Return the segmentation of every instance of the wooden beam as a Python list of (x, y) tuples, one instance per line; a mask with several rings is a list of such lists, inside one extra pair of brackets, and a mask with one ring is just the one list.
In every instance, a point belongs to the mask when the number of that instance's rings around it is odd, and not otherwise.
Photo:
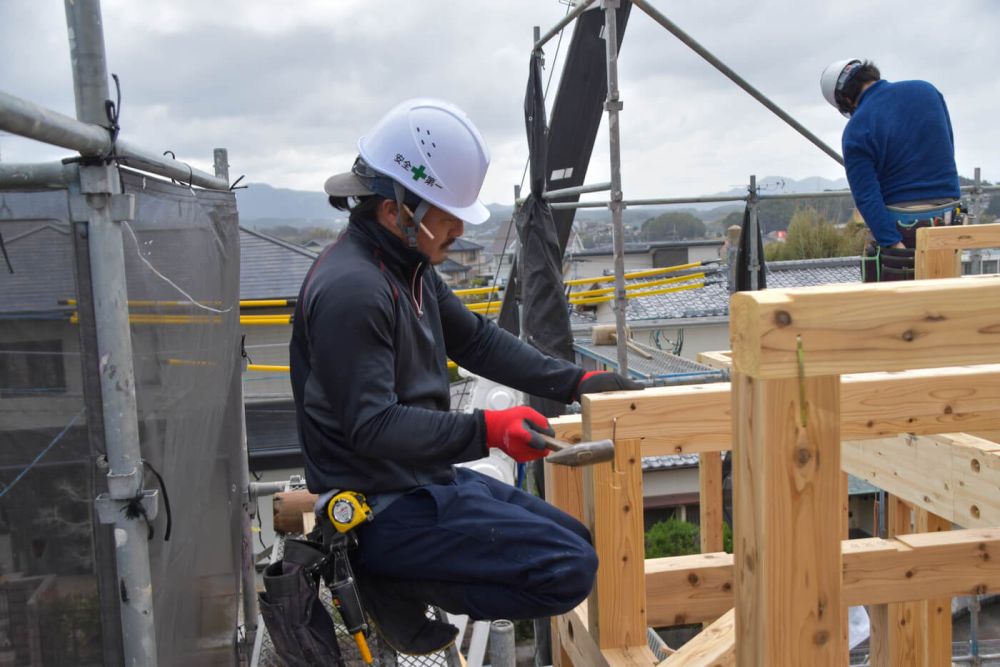
[(732, 354), (729, 349), (724, 351), (719, 351), (699, 352), (696, 356), (696, 361), (703, 365), (722, 370), (727, 370), (731, 368), (732, 364)]
[(805, 376), (821, 376), (877, 370), (888, 371), (956, 365), (996, 363), (1000, 357), (1000, 276), (977, 276), (951, 279), (911, 281), (738, 292), (731, 297), (730, 326), (734, 355), (734, 370), (760, 379), (794, 377), (798, 374), (799, 340)]
[(651, 626), (656, 627), (712, 622), (733, 607), (733, 555), (723, 552), (664, 558), (649, 559), (645, 561), (648, 620)]
[(748, 665), (808, 665), (841, 667), (847, 660), (846, 644), (842, 643), (840, 515), (840, 377), (834, 376), (799, 379), (756, 379), (737, 372), (733, 377), (734, 454), (735, 560), (735, 598), (738, 664)]
[[(643, 502), (640, 440), (615, 440), (615, 457), (613, 461), (587, 466), (584, 472), (584, 512), (592, 534), (599, 561), (595, 585), (589, 599), (589, 630), (601, 649), (621, 649), (646, 645), (647, 623), (644, 560)], [(586, 440), (609, 437), (612, 433), (588, 433), (585, 429), (584, 436)]]
[(723, 490), (722, 461), (720, 452), (704, 452), (699, 455), (699, 508), (700, 548), (702, 553), (709, 553), (723, 551)]
[(602, 654), (606, 662), (609, 667), (654, 667), (660, 662), (646, 643), (639, 645), (616, 649), (603, 649)]
[[(895, 436), (903, 431), (921, 434), (963, 431), (987, 431), (1000, 429), (1000, 364), (929, 369), (892, 373), (883, 372), (846, 375), (841, 378), (841, 429), (843, 438), (851, 440)], [(732, 429), (730, 383), (653, 388), (635, 392), (587, 395), (583, 397), (584, 417), (579, 428), (609, 434), (614, 431), (617, 438), (641, 438), (643, 456), (651, 456), (728, 450), (732, 448)], [(564, 437), (581, 437), (569, 420), (555, 427)]]
[(926, 250), (956, 250), (994, 248), (1000, 247), (1000, 222), (982, 225), (963, 225), (921, 228), (917, 230), (917, 247), (925, 246)]
[(588, 630), (588, 622), (587, 603), (583, 603), (574, 610), (566, 614), (559, 616), (554, 619), (558, 627), (557, 635), (561, 649), (571, 661), (574, 667), (607, 667), (607, 662), (593, 637)]
[(658, 667), (728, 667), (736, 664), (735, 641), (735, 609), (730, 609), (717, 620), (681, 647), (678, 651), (661, 663)]
[(914, 505), (940, 517), (945, 521), (971, 528), (1000, 526), (1000, 445), (968, 434), (940, 434), (933, 436), (904, 436), (877, 440), (845, 442), (843, 446), (843, 466), (845, 471), (868, 481)]
[[(884, 604), (904, 601), (1000, 592), (1000, 528), (960, 530), (907, 535), (892, 539), (871, 538), (842, 541), (841, 546), (843, 557), (843, 604), (847, 606)], [(715, 553), (646, 560), (645, 567), (649, 624), (654, 627), (707, 622), (716, 619), (733, 605), (733, 554)]]

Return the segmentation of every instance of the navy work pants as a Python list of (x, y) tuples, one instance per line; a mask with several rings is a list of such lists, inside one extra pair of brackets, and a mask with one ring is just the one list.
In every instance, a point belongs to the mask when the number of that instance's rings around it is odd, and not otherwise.
[(457, 479), (450, 484), (428, 485), (409, 492), (378, 513), (375, 520), (359, 527), (359, 566), (371, 576), (459, 584), (464, 591), (465, 612), (474, 619), (527, 619), (562, 614), (576, 607), (591, 592), (598, 561), (587, 530), (580, 522), (542, 500), (512, 486), (465, 468), (457, 468)]

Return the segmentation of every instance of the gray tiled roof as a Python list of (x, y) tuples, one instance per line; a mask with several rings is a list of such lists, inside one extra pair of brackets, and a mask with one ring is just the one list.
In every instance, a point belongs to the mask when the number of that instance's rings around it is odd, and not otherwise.
[(482, 250), (484, 247), (480, 244), (470, 240), (460, 237), (455, 239), (449, 247), (449, 251), (461, 251)]
[(451, 273), (461, 273), (469, 270), (469, 267), (453, 260), (451, 258), (447, 258), (442, 262), (434, 267), (440, 273), (448, 274)]
[(655, 456), (642, 458), (642, 471), (650, 471), (698, 467), (699, 463), (699, 454), (681, 454), (679, 455)]
[[(726, 282), (710, 275), (709, 279), (718, 281), (701, 288), (629, 300), (627, 306), (626, 316), (628, 320), (669, 319), (723, 316), (728, 316), (729, 291)], [(767, 283), (769, 288), (802, 287), (828, 284), (860, 282), (859, 257), (842, 257), (838, 258), (771, 262), (767, 264)]]
[(0, 227), (14, 273), (9, 273), (6, 263), (0, 262), (0, 313), (13, 313), (71, 311), (72, 307), (59, 307), (58, 300), (76, 299), (72, 242), (68, 223), (35, 221), (22, 224), (6, 223)]
[(318, 254), (307, 249), (266, 234), (240, 227), (240, 240), (241, 246), (240, 299), (263, 299), (296, 298), (304, 278)]
[[(0, 312), (17, 313), (71, 311), (73, 307), (60, 307), (57, 301), (75, 298), (72, 247), (68, 224), (61, 221), (32, 220), (20, 223), (6, 223), (0, 228), (15, 272), (10, 274), (3, 265), (0, 274)], [(290, 298), (297, 297), (302, 281), (317, 255), (303, 248), (260, 233), (240, 228), (241, 254), (240, 299)], [(180, 275), (184, 258), (183, 253), (161, 252), (157, 265), (171, 275)], [(169, 234), (156, 241), (161, 244), (170, 242)], [(131, 269), (133, 256), (126, 255)]]

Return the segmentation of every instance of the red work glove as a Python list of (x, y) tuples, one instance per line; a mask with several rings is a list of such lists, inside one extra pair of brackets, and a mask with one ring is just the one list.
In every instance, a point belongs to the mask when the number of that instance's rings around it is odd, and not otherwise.
[(619, 374), (608, 371), (589, 371), (584, 374), (577, 386), (576, 395), (577, 400), (584, 394), (626, 390), (639, 390), (644, 389), (643, 385)]
[(549, 452), (538, 433), (544, 433), (551, 436), (555, 435), (554, 430), (550, 428), (546, 417), (526, 405), (503, 410), (484, 410), (487, 435), (487, 446), (498, 448), (519, 463), (535, 460), (546, 456)]

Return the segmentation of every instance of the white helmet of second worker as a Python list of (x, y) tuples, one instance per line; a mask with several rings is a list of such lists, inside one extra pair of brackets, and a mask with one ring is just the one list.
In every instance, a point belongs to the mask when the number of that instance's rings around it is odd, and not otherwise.
[(820, 84), (822, 93), (825, 99), (846, 117), (850, 117), (853, 110), (850, 100), (845, 99), (843, 95), (844, 88), (849, 82), (852, 76), (862, 66), (862, 61), (858, 59), (845, 59), (836, 61), (825, 68), (821, 76)]
[(390, 179), (424, 202), (443, 210), (469, 224), (482, 224), (491, 214), (478, 198), (490, 161), (488, 149), (479, 131), (463, 111), (449, 102), (427, 98), (416, 98), (402, 102), (387, 113), (358, 142), (360, 156), (350, 172), (331, 176), (324, 186), (328, 196), (353, 197), (377, 194), (393, 198), (392, 192), (385, 189), (384, 178)]

